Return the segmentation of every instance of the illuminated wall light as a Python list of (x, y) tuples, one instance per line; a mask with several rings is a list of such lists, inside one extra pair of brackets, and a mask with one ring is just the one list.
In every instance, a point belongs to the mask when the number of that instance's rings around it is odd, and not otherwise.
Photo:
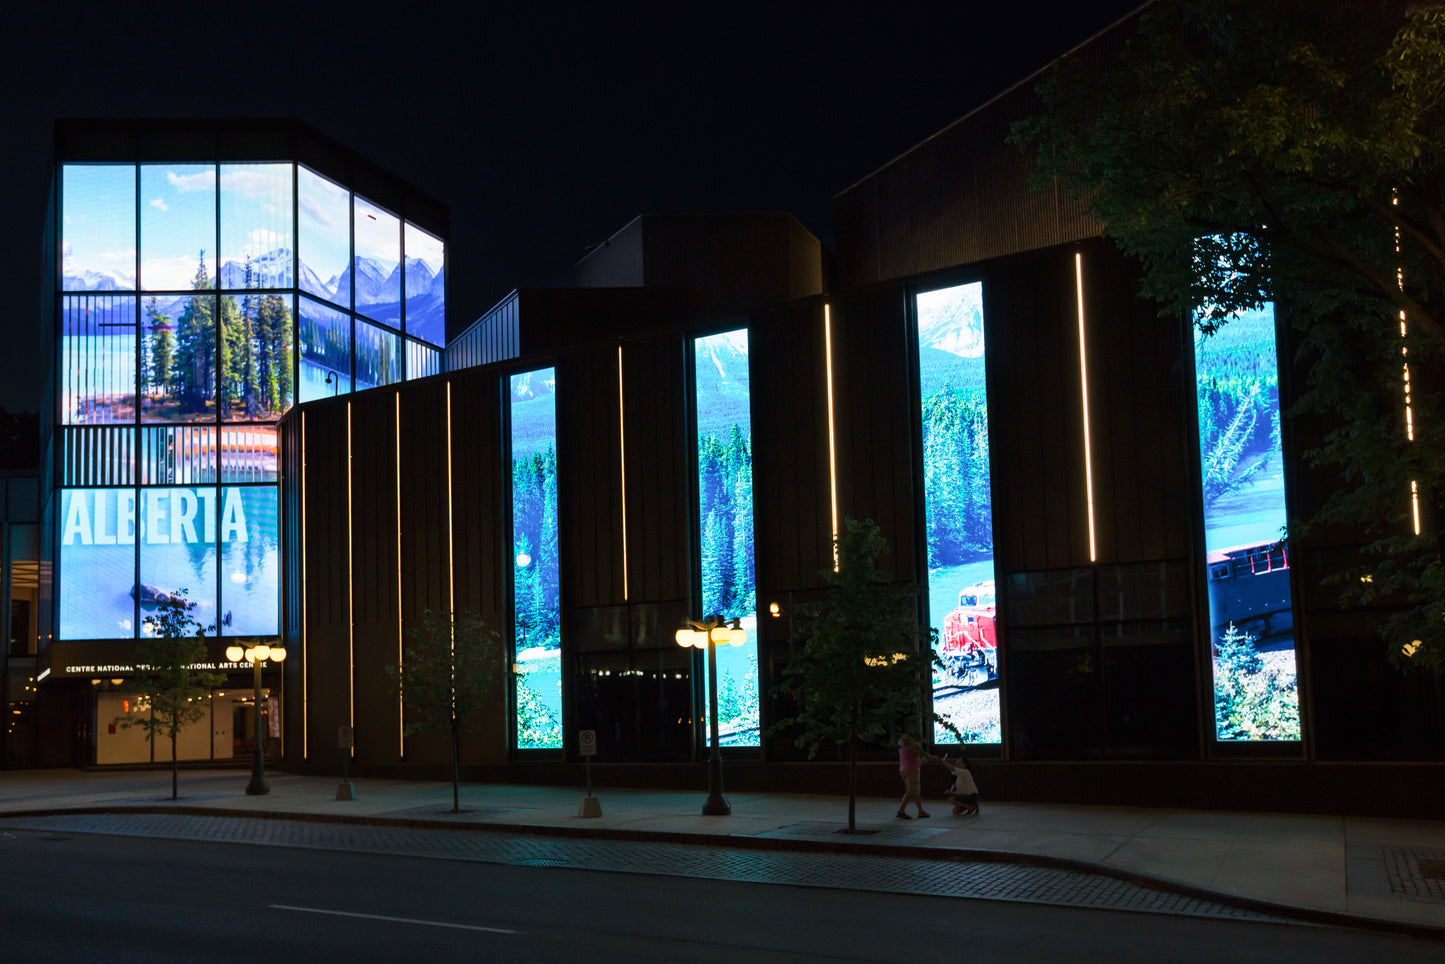
[[(354, 534), (352, 509), (352, 403), (348, 399), (347, 408), (347, 451), (346, 464), (348, 559), (348, 652), (349, 695), (348, 722), (354, 731), (355, 721), (355, 671), (354, 648), (354, 595), (353, 586), (354, 564)], [(354, 759), (355, 749), (354, 744), (349, 751), (349, 755)]]
[(307, 575), (306, 526), (306, 443), (305, 422), (306, 414), (304, 409), (301, 414), (300, 431), (301, 464), (300, 509), (301, 513), (300, 542), (302, 573), (300, 597), (301, 601), (302, 644), (302, 729), (303, 759), (309, 759), (309, 639), (307, 635), (308, 617), (306, 598)]
[(628, 572), (627, 517), (626, 495), (627, 491), (625, 456), (626, 451), (625, 438), (623, 362), (622, 346), (619, 344), (617, 353), (618, 369), (619, 458), (620, 465), (622, 540), (622, 559), (623, 601), (627, 601), (629, 597)]
[(1414, 534), (1418, 536), (1421, 532), (1420, 518), (1418, 496), (1418, 486), (1417, 481), (1411, 480), (1411, 493), (1413, 524)]
[[(401, 665), (403, 658), (402, 580), (401, 515), (401, 500), (400, 496), (401, 482), (400, 464), (401, 460), (400, 441), (400, 391), (395, 395), (395, 496), (396, 530), (397, 620), (397, 666)], [(399, 756), (404, 757), (405, 750), (404, 703), (399, 694), (397, 701), (398, 741)]]
[(1088, 384), (1085, 343), (1085, 323), (1081, 252), (1075, 253), (1077, 308), (1081, 381), (1081, 390), (1084, 442), (1089, 549), (1091, 562), (1097, 561), (1092, 476)]
[(837, 543), (839, 533), (838, 524), (838, 511), (835, 434), (833, 375), (830, 304), (824, 303), (826, 388), (828, 425), (829, 467), (830, 491), (830, 510), (833, 562), (834, 572), (838, 571), (839, 566)]
[(451, 646), (453, 653), (455, 646), (455, 607), (454, 572), (454, 536), (453, 503), (452, 415), (451, 382), (446, 383), (446, 457), (448, 526), (447, 537), (448, 559), (448, 604), (452, 611), (449, 621), (451, 628)]

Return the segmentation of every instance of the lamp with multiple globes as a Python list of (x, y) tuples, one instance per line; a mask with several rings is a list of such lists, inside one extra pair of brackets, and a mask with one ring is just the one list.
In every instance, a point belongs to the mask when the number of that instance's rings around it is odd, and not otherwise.
[(262, 643), (249, 647), (234, 645), (228, 646), (225, 655), (230, 662), (250, 662), (253, 669), (255, 720), (256, 733), (253, 743), (253, 764), (252, 775), (246, 790), (247, 795), (262, 795), (270, 792), (264, 778), (264, 745), (266, 729), (262, 720), (262, 705), (261, 665), (268, 661), (283, 662), (286, 656), (286, 648)]
[(735, 618), (729, 623), (720, 616), (713, 615), (700, 622), (685, 619), (683, 626), (676, 631), (675, 638), (679, 646), (706, 649), (708, 653), (709, 715), (711, 746), (708, 772), (709, 794), (702, 810), (703, 815), (729, 815), (732, 809), (723, 792), (718, 716), (716, 648), (723, 645), (742, 646), (746, 643), (747, 633), (741, 626), (739, 619)]

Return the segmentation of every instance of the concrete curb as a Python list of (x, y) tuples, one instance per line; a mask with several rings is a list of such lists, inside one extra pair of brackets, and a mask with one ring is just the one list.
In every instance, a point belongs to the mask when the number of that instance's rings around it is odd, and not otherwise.
[(0, 819), (63, 815), (162, 814), (456, 831), (466, 831), (560, 838), (666, 843), (740, 850), (872, 855), (944, 862), (982, 862), (1066, 870), (1117, 879), (1145, 889), (1185, 896), (1300, 923), (1375, 931), (1445, 942), (1445, 927), (1299, 906), (1238, 895), (1080, 859), (998, 850), (975, 850), (892, 844), (869, 844), (824, 840), (779, 838), (736, 835), (524, 824), (502, 824), (476, 821), (466, 822), (415, 818), (284, 812), (180, 805), (168, 806), (142, 804), (39, 809), (0, 812)]

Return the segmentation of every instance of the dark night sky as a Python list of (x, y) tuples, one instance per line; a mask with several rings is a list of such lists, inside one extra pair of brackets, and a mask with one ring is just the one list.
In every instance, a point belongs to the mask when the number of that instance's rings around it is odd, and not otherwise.
[(41, 238), (54, 118), (296, 116), (450, 205), (452, 226), (448, 260), (451, 324), (464, 326), (516, 286), (550, 284), (593, 243), (601, 241), (640, 212), (786, 210), (833, 247), (832, 198), (838, 192), (1127, 13), (1140, 0), (1017, 0), (1012, 4), (936, 3), (611, 4), (475, 3), (464, 14), (433, 4), (295, 1), (216, 5), (149, 1), (130, 4), (25, 4), (0, 16), (0, 136), (5, 224), (0, 279), (8, 300), (6, 350), (0, 353), (0, 406), (36, 409), (41, 385), (37, 318), (45, 273)]

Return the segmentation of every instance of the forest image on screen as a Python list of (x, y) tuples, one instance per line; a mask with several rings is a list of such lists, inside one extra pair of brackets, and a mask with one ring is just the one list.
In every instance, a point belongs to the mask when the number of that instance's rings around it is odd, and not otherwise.
[(695, 351), (699, 514), (703, 614), (740, 619), (748, 638), (742, 647), (725, 646), (717, 649), (719, 740), (721, 746), (758, 746), (760, 734), (758, 671), (748, 331), (742, 329), (695, 339)]
[[(946, 666), (933, 679), (933, 709), (957, 725), (966, 744), (999, 743), (1000, 733), (995, 585), (982, 284), (977, 282), (918, 294), (916, 301), (928, 576), (927, 581), (929, 621), (939, 631), (938, 652)], [(952, 742), (955, 738), (940, 726), (934, 733), (935, 742)]]
[(510, 379), (512, 469), (514, 660), (515, 664), (516, 746), (520, 749), (556, 749), (562, 747), (561, 674), (561, 626), (557, 480), (555, 368), (512, 375)]
[(1212, 336), (1200, 336), (1196, 343), (1196, 383), (1217, 739), (1224, 741), (1299, 740), (1300, 732), (1288, 547), (1282, 536), (1287, 516), (1280, 431), (1279, 385), (1273, 305), (1235, 316)]

